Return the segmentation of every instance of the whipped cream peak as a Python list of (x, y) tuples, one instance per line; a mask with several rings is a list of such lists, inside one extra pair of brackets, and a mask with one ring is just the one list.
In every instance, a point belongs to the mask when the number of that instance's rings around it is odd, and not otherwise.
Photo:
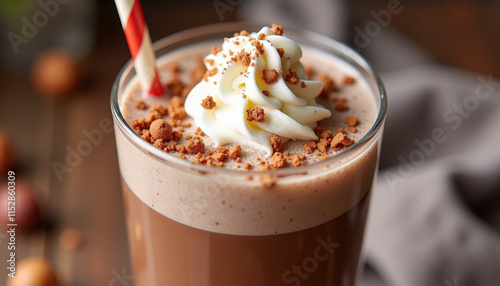
[[(318, 140), (313, 130), (318, 121), (331, 116), (331, 112), (316, 102), (316, 98), (321, 92), (324, 84), (320, 81), (309, 80), (304, 68), (300, 62), (302, 51), (297, 43), (281, 34), (282, 28), (273, 24), (273, 28), (263, 27), (259, 32), (249, 33), (244, 30), (230, 38), (225, 38), (221, 48), (212, 48), (211, 54), (207, 55), (204, 60), (207, 71), (204, 77), (189, 93), (185, 102), (185, 109), (188, 115), (194, 118), (196, 125), (218, 145), (233, 143), (252, 146), (265, 151), (269, 157), (274, 153), (269, 139), (273, 134), (278, 135), (284, 143), (288, 140)], [(209, 107), (202, 104), (208, 97), (215, 103)]]

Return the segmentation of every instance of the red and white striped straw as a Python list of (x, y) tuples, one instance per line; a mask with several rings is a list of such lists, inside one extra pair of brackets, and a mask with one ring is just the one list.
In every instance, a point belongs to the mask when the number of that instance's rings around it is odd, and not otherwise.
[(138, 76), (144, 89), (148, 91), (149, 94), (156, 96), (162, 95), (164, 91), (158, 73), (155, 62), (155, 56), (152, 43), (139, 0), (115, 0), (116, 5), (129, 48), (135, 67)]

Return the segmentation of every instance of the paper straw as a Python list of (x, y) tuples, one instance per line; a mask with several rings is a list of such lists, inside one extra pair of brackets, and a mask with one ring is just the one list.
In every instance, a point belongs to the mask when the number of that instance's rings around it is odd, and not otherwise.
[(163, 95), (163, 90), (155, 63), (155, 56), (152, 43), (139, 0), (115, 0), (116, 5), (132, 58), (134, 62), (135, 69), (144, 90), (147, 90), (149, 94), (156, 96)]

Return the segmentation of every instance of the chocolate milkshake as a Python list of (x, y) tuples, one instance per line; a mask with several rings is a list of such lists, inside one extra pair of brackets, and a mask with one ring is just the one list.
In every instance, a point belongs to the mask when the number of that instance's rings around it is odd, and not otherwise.
[[(354, 285), (358, 275), (363, 236), (372, 183), (377, 167), (379, 139), (385, 113), (385, 96), (380, 82), (363, 59), (347, 47), (317, 34), (274, 26), (270, 28), (239, 24), (224, 24), (190, 30), (166, 39), (156, 45), (162, 81), (169, 85), (169, 94), (159, 98), (144, 95), (130, 65), (120, 73), (113, 91), (112, 100), (118, 155), (124, 193), (126, 217), (136, 285), (315, 285)], [(197, 83), (195, 75), (201, 59), (206, 70)], [(157, 120), (164, 120), (169, 128), (158, 129), (151, 124)]]

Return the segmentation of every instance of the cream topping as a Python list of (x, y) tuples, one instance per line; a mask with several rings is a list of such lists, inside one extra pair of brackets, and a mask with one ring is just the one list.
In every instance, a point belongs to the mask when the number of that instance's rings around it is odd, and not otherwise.
[[(273, 134), (280, 136), (283, 141), (300, 139), (307, 140), (318, 140), (313, 130), (318, 121), (331, 116), (331, 112), (316, 102), (316, 98), (322, 90), (323, 82), (309, 80), (300, 60), (302, 51), (298, 44), (285, 36), (277, 35), (273, 29), (265, 27), (258, 32), (247, 35), (243, 33), (224, 40), (221, 50), (215, 50), (205, 58), (205, 65), (208, 71), (204, 79), (191, 90), (185, 101), (185, 109), (202, 131), (213, 139), (217, 145), (232, 143), (253, 146), (266, 152), (269, 157), (274, 152), (268, 138)], [(210, 95), (215, 103), (215, 108), (207, 109), (202, 106), (202, 101)], [(259, 120), (253, 120), (249, 114), (257, 108), (263, 117)]]

